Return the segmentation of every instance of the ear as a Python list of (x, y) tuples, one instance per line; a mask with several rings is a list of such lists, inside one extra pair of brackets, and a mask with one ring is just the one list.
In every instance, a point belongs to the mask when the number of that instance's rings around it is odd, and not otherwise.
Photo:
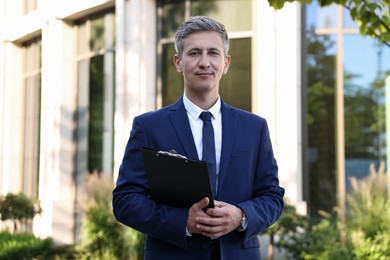
[(223, 70), (224, 75), (227, 74), (229, 66), (230, 66), (231, 58), (231, 56), (229, 55), (227, 55), (224, 62), (225, 63), (224, 72)]
[(176, 69), (178, 73), (182, 73), (182, 69), (181, 64), (180, 65), (181, 60), (178, 54), (175, 54), (173, 58), (173, 61), (175, 65)]

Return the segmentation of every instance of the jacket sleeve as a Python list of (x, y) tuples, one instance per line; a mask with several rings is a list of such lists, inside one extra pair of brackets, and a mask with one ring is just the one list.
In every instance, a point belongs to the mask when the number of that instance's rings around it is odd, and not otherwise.
[(182, 208), (176, 208), (166, 205), (159, 205), (149, 198), (148, 193), (148, 181), (143, 162), (142, 154), (140, 150), (142, 146), (148, 146), (148, 138), (142, 121), (142, 117), (136, 117), (133, 122), (133, 127), (125, 151), (122, 163), (120, 167), (116, 186), (113, 191), (113, 212), (118, 221), (128, 226), (146, 234), (182, 248), (187, 248), (186, 227), (188, 215), (188, 209)]
[(278, 171), (277, 163), (274, 157), (272, 146), (269, 134), (269, 130), (265, 119), (260, 133), (260, 143), (257, 156), (254, 185), (251, 199), (237, 204), (241, 208), (245, 211), (248, 222), (248, 226), (245, 232), (244, 244), (257, 235), (257, 234), (266, 229), (279, 219), (284, 207), (283, 197), (285, 192), (283, 188), (279, 186)]

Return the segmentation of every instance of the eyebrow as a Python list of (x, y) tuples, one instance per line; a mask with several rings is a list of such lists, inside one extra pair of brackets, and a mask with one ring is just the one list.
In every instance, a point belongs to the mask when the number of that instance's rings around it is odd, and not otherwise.
[[(187, 52), (196, 51), (200, 51), (203, 49), (199, 48), (195, 48), (197, 47), (193, 48), (192, 48), (187, 51)], [(213, 48), (208, 48), (207, 51), (214, 51), (221, 52), (218, 48), (212, 47)]]

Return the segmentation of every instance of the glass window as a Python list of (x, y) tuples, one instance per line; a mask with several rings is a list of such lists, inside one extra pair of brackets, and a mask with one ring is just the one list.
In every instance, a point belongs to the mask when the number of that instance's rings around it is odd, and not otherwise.
[(385, 107), (386, 103), (385, 88), (385, 77), (389, 75), (390, 67), (390, 52), (387, 47), (379, 46), (370, 38), (365, 38), (358, 35), (345, 35), (343, 43), (344, 79), (345, 124), (345, 144), (346, 178), (353, 176), (361, 178), (367, 175), (370, 164), (375, 163), (377, 167), (380, 161), (386, 162), (386, 124)]
[(185, 10), (185, 6), (184, 1), (162, 1), (166, 3), (158, 2), (161, 4), (162, 14), (162, 18), (161, 16), (162, 22), (158, 25), (160, 26), (159, 30), (162, 38), (173, 38), (177, 29), (184, 20)]
[(307, 9), (306, 9), (308, 28), (313, 27), (315, 28), (313, 29), (333, 29), (337, 28), (337, 5), (333, 4), (329, 6), (321, 8), (317, 2), (318, 1), (313, 1), (313, 3), (309, 5), (307, 5)]
[[(183, 78), (177, 72), (173, 63), (173, 55), (176, 53), (174, 47), (173, 39), (175, 32), (186, 16), (205, 15), (222, 22), (226, 27), (229, 33), (243, 31), (247, 32), (252, 30), (251, 20), (252, 0), (220, 1), (208, 1), (202, 0), (186, 1), (165, 1), (159, 2), (159, 8), (162, 14), (159, 18), (161, 20), (160, 31), (161, 38), (159, 39), (160, 43), (161, 54), (159, 61), (159, 70), (161, 81), (162, 105), (164, 106), (175, 102), (183, 93)], [(231, 38), (229, 54), (232, 56), (232, 62), (227, 75), (223, 76), (220, 85), (220, 94), (224, 101), (234, 106), (250, 111), (251, 109), (251, 62), (252, 49), (250, 36), (243, 38)], [(242, 16), (243, 11), (248, 15)]]
[(231, 39), (229, 51), (231, 56), (231, 63), (229, 70), (227, 74), (223, 76), (220, 85), (220, 94), (223, 100), (229, 104), (236, 107), (249, 111), (251, 111), (251, 42), (251, 38), (243, 38), (239, 39)]
[(77, 135), (77, 173), (90, 172), (99, 172), (111, 173), (113, 165), (113, 142), (114, 80), (115, 76), (114, 65), (115, 64), (114, 57), (115, 33), (114, 26), (115, 18), (113, 13), (109, 13), (86, 20), (78, 24), (77, 29), (78, 43), (77, 58), (78, 84)]
[(40, 145), (40, 125), (41, 91), (41, 40), (37, 39), (29, 43), (24, 46), (24, 141), (23, 152), (24, 150), (23, 163), (23, 192), (29, 196), (34, 197), (38, 196), (39, 163)]
[(165, 106), (174, 103), (183, 93), (184, 82), (183, 77), (179, 76), (179, 75), (173, 63), (173, 55), (177, 52), (175, 51), (174, 43), (173, 43), (163, 45), (162, 60), (163, 63), (161, 67), (162, 69), (162, 81), (164, 86), (162, 90), (163, 102), (163, 106)]
[(228, 32), (245, 31), (250, 31), (252, 28), (252, 5), (251, 1), (236, 0), (220, 1), (199, 0), (191, 2), (191, 15), (203, 15), (212, 17), (218, 21), (224, 24)]
[(91, 172), (94, 170), (102, 171), (102, 166), (103, 156), (102, 152), (103, 148), (104, 120), (103, 108), (104, 108), (104, 55), (100, 55), (91, 58), (90, 60), (89, 93), (89, 116), (88, 139), (88, 168)]
[(93, 51), (97, 51), (105, 48), (105, 33), (104, 28), (105, 30), (104, 21), (104, 17), (100, 17), (95, 19), (91, 20), (91, 32), (90, 45), (90, 49)]
[(332, 29), (337, 27), (337, 5), (334, 4), (330, 5), (331, 6), (320, 8), (318, 10), (317, 23), (318, 29)]
[(352, 18), (350, 14), (350, 11), (346, 9), (343, 9), (343, 28), (348, 29), (359, 29), (358, 23), (352, 20)]
[[(387, 143), (387, 124), (386, 111), (389, 98), (385, 90), (385, 79), (390, 73), (390, 52), (388, 48), (376, 44), (373, 39), (359, 35), (356, 27), (351, 20), (349, 12), (333, 5), (328, 8), (318, 9), (318, 4), (314, 3), (307, 6), (306, 59), (307, 87), (308, 157), (308, 195), (309, 209), (313, 214), (319, 210), (333, 211), (334, 206), (338, 206), (349, 187), (349, 177), (354, 176), (360, 178), (367, 176), (371, 162), (377, 165), (382, 161), (386, 162), (390, 152), (390, 147)], [(344, 127), (335, 124), (337, 115), (336, 111), (340, 111), (335, 102), (337, 93), (342, 93), (344, 115), (342, 119)], [(337, 143), (336, 136), (336, 130), (343, 130), (344, 143)], [(336, 169), (336, 162), (339, 158), (345, 163), (345, 169)], [(337, 187), (336, 179), (345, 178), (345, 186)], [(314, 30), (319, 28), (333, 28), (336, 30)], [(336, 67), (338, 61), (342, 61), (341, 67)], [(339, 150), (344, 150), (343, 154), (335, 154)], [(339, 18), (336, 13), (342, 13)]]
[(336, 84), (335, 71), (335, 63), (336, 55), (334, 46), (336, 43), (336, 38), (328, 35), (317, 35), (312, 31), (307, 34), (307, 58), (306, 62), (307, 76), (307, 84), (308, 106), (307, 111), (308, 135), (308, 146), (309, 192), (310, 196), (308, 199), (309, 205), (315, 211), (319, 209), (331, 211), (336, 202), (335, 145), (335, 88)]

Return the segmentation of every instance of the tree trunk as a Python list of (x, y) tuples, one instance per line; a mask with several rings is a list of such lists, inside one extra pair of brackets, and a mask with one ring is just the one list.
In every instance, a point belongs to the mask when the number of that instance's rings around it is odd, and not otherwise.
[(16, 220), (13, 221), (14, 223), (13, 233), (16, 234), (17, 230), (17, 224)]
[(273, 260), (274, 258), (274, 236), (272, 235), (270, 235), (270, 240), (268, 246), (268, 255), (267, 259), (269, 260)]

